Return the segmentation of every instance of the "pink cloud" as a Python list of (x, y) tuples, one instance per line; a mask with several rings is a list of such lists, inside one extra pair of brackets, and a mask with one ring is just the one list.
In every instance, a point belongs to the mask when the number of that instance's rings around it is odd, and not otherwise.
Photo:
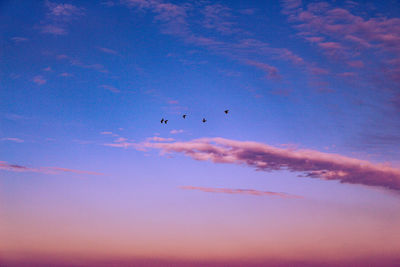
[(10, 39), (17, 43), (21, 42), (25, 42), (28, 41), (28, 38), (22, 37), (13, 37)]
[(174, 129), (169, 132), (172, 134), (177, 134), (182, 133), (185, 131), (181, 129), (178, 130)]
[(99, 86), (114, 93), (120, 93), (120, 90), (110, 85), (101, 85)]
[(147, 10), (155, 14), (155, 20), (162, 23), (162, 32), (167, 34), (182, 35), (187, 34), (187, 24), (186, 20), (187, 14), (187, 6), (183, 5), (179, 5), (171, 3), (165, 3), (161, 1), (155, 0), (125, 0), (121, 2), (129, 7), (136, 8), (140, 10)]
[(347, 64), (352, 67), (356, 68), (360, 68), (364, 67), (364, 63), (362, 61), (358, 60), (354, 61), (348, 61)]
[(203, 26), (206, 28), (215, 29), (215, 30), (224, 34), (230, 34), (234, 32), (235, 30), (233, 27), (234, 23), (231, 20), (232, 16), (230, 8), (227, 7), (220, 4), (213, 4), (205, 6), (202, 12), (204, 16)]
[(180, 103), (179, 102), (178, 100), (168, 100), (168, 103), (172, 105), (176, 105)]
[(68, 172), (78, 174), (98, 175), (102, 175), (104, 174), (96, 172), (88, 171), (76, 170), (72, 169), (57, 167), (45, 167), (33, 168), (14, 164), (10, 164), (4, 161), (0, 161), (0, 170), (3, 170), (17, 172), (32, 172), (48, 174), (58, 174), (64, 172)]
[(64, 72), (59, 75), (62, 77), (69, 77), (74, 76), (72, 74), (65, 72)]
[(267, 74), (267, 78), (280, 79), (281, 77), (279, 73), (277, 68), (273, 66), (269, 65), (265, 63), (260, 62), (251, 60), (247, 60), (244, 62), (248, 65), (253, 66), (263, 71)]
[(71, 4), (59, 4), (48, 1), (47, 0), (46, 5), (49, 11), (48, 14), (49, 17), (54, 20), (70, 20), (78, 16), (80, 16), (84, 14), (83, 9), (78, 7)]
[(324, 38), (322, 37), (305, 37), (306, 40), (312, 43), (318, 43), (324, 41)]
[(108, 131), (104, 131), (99, 134), (106, 135), (112, 135), (113, 133)]
[(155, 136), (156, 137), (152, 137), (145, 139), (149, 141), (164, 142), (170, 142), (176, 140), (173, 138), (166, 138)]
[(135, 148), (135, 149), (140, 151), (144, 151), (145, 149), (141, 148), (143, 147), (137, 144), (138, 143), (126, 142), (121, 142), (117, 143), (108, 143), (102, 144), (105, 146), (121, 148), (126, 148), (124, 149), (131, 148)]
[(205, 161), (211, 161), (215, 163), (220, 163), (239, 164), (248, 166), (260, 171), (270, 171), (287, 170), (293, 172), (301, 172), (303, 177), (319, 178), (325, 180), (335, 180), (343, 183), (382, 187), (394, 190), (400, 190), (400, 170), (392, 167), (387, 164), (377, 164), (367, 161), (336, 154), (332, 154), (311, 150), (305, 150), (278, 148), (266, 144), (246, 141), (238, 141), (221, 138), (203, 138), (185, 142), (161, 143), (156, 143), (146, 142), (141, 145), (144, 147), (160, 149), (164, 153), (171, 153), (173, 152), (182, 153), (196, 160)]
[(114, 142), (119, 143), (124, 142), (128, 140), (127, 138), (119, 137), (119, 138), (114, 141)]
[(18, 143), (20, 143), (24, 142), (24, 140), (17, 138), (8, 137), (4, 138), (1, 138), (0, 140), (3, 141), (10, 141)]
[(251, 189), (240, 189), (218, 188), (202, 187), (192, 186), (181, 186), (178, 188), (185, 190), (198, 190), (204, 192), (213, 193), (234, 194), (248, 195), (257, 196), (268, 196), (286, 198), (302, 198), (304, 197), (278, 192), (262, 191)]
[(114, 54), (114, 55), (118, 54), (118, 52), (114, 50), (107, 48), (101, 47), (99, 47), (97, 48), (103, 52), (110, 54)]
[(48, 81), (42, 77), (44, 76), (39, 75), (37, 77), (36, 75), (33, 79), (33, 82), (39, 85), (42, 85), (46, 83)]
[(63, 26), (59, 26), (50, 24), (49, 25), (45, 25), (41, 27), (42, 34), (43, 33), (44, 33), (56, 35), (63, 35), (67, 34), (67, 32)]

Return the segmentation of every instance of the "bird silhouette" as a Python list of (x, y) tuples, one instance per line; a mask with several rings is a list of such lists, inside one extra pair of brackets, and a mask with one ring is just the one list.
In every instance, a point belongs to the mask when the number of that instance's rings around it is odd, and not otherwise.
[(185, 119), (187, 115), (185, 114), (181, 117), (183, 117), (183, 119)]
[(167, 124), (168, 120), (165, 120), (164, 123)]
[(204, 117), (202, 121), (204, 123), (207, 121)]
[(160, 122), (163, 123), (164, 122), (164, 118), (162, 118)]
[(225, 114), (228, 114), (229, 110), (225, 110), (225, 112), (224, 110)]

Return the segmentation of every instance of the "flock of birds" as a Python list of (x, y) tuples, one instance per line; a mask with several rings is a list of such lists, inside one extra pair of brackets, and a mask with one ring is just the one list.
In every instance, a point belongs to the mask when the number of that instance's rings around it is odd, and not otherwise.
[[(168, 119), (166, 119), (162, 118), (160, 122), (161, 122), (162, 125), (162, 123), (166, 124), (168, 123)], [(187, 115), (188, 114), (183, 114), (182, 117), (184, 119), (186, 119)], [(204, 117), (202, 120), (203, 124), (204, 123), (207, 121)], [(225, 114), (228, 114), (229, 112), (228, 108), (227, 110), (224, 111)]]

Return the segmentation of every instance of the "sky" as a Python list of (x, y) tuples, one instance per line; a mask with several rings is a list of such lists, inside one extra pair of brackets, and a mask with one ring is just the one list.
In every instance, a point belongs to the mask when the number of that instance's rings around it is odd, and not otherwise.
[(182, 1), (164, 0), (62, 1), (30, 1), (4, 0), (0, 3), (0, 266), (349, 266), (399, 266), (400, 260), (400, 5), (397, 1), (311, 1), (293, 0), (271, 1)]

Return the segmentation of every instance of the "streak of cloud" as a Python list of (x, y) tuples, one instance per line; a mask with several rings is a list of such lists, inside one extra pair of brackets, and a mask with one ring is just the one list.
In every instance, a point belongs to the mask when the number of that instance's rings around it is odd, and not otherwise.
[(0, 140), (3, 141), (10, 141), (18, 143), (22, 143), (25, 141), (19, 138), (7, 137), (4, 138), (1, 138)]
[(3, 170), (15, 172), (31, 172), (47, 174), (58, 174), (67, 172), (68, 173), (82, 174), (93, 175), (103, 175), (102, 173), (80, 170), (71, 169), (59, 167), (44, 167), (34, 168), (20, 165), (12, 164), (8, 163), (4, 161), (0, 161), (0, 170)]
[(285, 198), (303, 198), (303, 197), (279, 192), (263, 191), (261, 191), (253, 189), (239, 189), (219, 188), (201, 187), (193, 186), (181, 186), (178, 188), (185, 190), (198, 190), (204, 192), (213, 193), (234, 194), (248, 195), (257, 196), (267, 196)]
[(164, 143), (148, 142), (141, 143), (142, 147), (153, 148), (160, 149), (162, 153), (170, 153), (175, 152), (184, 154), (196, 160), (203, 161), (211, 161), (215, 163), (225, 163), (246, 165), (254, 168), (259, 171), (273, 171), (284, 170), (302, 173), (300, 176), (328, 180), (335, 180), (343, 183), (382, 187), (393, 190), (400, 190), (400, 169), (393, 168), (387, 164), (377, 164), (367, 161), (340, 155), (321, 152), (313, 150), (300, 150), (274, 147), (266, 144), (256, 142), (231, 140), (217, 137), (218, 138), (204, 138), (183, 142)]

